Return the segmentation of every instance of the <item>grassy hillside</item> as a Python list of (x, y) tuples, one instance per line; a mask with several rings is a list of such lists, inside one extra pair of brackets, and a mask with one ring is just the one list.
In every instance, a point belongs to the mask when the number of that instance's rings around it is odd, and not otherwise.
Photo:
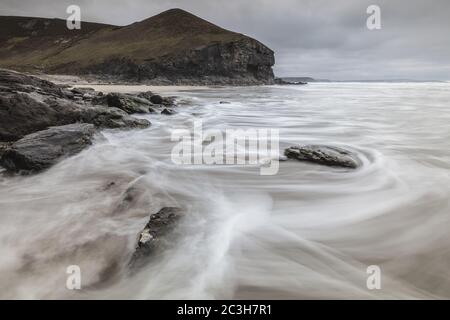
[(87, 38), (102, 29), (112, 30), (116, 27), (103, 24), (84, 22), (81, 30), (69, 30), (66, 26), (66, 20), (58, 19), (0, 16), (0, 65), (6, 67), (16, 67), (19, 69), (40, 68), (55, 56), (79, 42), (81, 40)]
[(182, 52), (189, 49), (216, 42), (227, 42), (236, 40), (244, 36), (226, 30), (182, 10), (173, 9), (150, 18), (124, 27), (120, 27), (90, 23), (82, 23), (82, 29), (74, 31), (65, 28), (65, 20), (55, 19), (0, 17), (0, 26), (4, 30), (10, 30), (0, 36), (1, 49), (0, 50), (1, 66), (22, 69), (32, 68), (50, 70), (57, 70), (71, 64), (75, 64), (80, 68), (95, 64), (114, 57), (130, 58), (136, 61), (147, 61), (163, 56)]

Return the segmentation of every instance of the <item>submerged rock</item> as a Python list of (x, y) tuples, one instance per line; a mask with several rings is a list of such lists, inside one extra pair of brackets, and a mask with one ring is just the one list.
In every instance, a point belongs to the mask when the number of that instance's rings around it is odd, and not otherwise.
[(304, 146), (293, 146), (286, 149), (284, 153), (288, 158), (316, 163), (324, 165), (351, 168), (356, 168), (360, 166), (361, 162), (357, 155), (347, 150), (337, 147), (328, 146), (322, 145), (308, 145)]
[(172, 115), (176, 113), (174, 110), (168, 108), (164, 108), (161, 112), (161, 114), (166, 115)]
[(93, 124), (83, 124), (78, 123), (62, 126), (54, 127), (28, 135), (12, 144), (12, 146), (6, 150), (0, 160), (0, 164), (7, 169), (11, 171), (38, 171), (49, 168), (63, 158), (77, 154), (91, 143), (95, 130)]
[(136, 249), (130, 262), (131, 269), (141, 266), (156, 252), (160, 249), (168, 239), (167, 238), (176, 226), (182, 215), (181, 209), (174, 207), (165, 207), (155, 214), (151, 215), (149, 221), (143, 230), (139, 234)]

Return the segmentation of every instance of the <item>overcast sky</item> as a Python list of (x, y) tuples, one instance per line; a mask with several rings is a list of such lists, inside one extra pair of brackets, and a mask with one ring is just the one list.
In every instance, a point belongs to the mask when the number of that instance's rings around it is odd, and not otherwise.
[[(229, 0), (223, 1), (207, 0), (8, 0), (0, 0), (0, 15), (11, 15), (67, 18), (66, 7), (70, 4), (80, 5), (82, 12), (82, 20), (87, 21), (124, 25), (144, 19), (170, 8), (182, 8), (225, 28), (251, 36), (261, 41), (275, 51), (276, 59), (275, 72), (277, 76), (308, 76), (319, 78), (342, 80), (349, 79), (427, 79), (450, 80), (450, 0), (347, 0), (343, 1), (329, 0)], [(381, 30), (368, 30), (366, 26), (367, 6), (375, 4), (381, 8)]]

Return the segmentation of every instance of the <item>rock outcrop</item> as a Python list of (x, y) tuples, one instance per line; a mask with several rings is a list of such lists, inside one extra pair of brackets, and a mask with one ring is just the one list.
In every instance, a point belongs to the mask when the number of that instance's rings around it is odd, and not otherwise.
[[(94, 106), (89, 100), (77, 99), (87, 93), (77, 93), (49, 82), (35, 77), (7, 70), (0, 70), (0, 142), (15, 141), (31, 133), (46, 129), (51, 126), (57, 126), (80, 122), (91, 123), (100, 128), (142, 128), (151, 125), (148, 120), (133, 118), (118, 108), (111, 108)], [(90, 95), (95, 97), (99, 94), (91, 91)], [(146, 101), (147, 105), (152, 103)]]
[[(86, 147), (92, 129), (125, 129), (146, 128), (150, 125), (150, 121), (134, 117), (129, 114), (140, 113), (148, 113), (167, 110), (166, 106), (175, 106), (175, 100), (170, 97), (162, 97), (149, 92), (145, 92), (134, 94), (122, 94), (116, 93), (105, 95), (90, 88), (75, 88), (69, 89), (35, 77), (12, 71), (0, 69), (0, 157), (3, 155), (0, 165), (11, 171), (39, 171), (47, 168), (66, 156), (74, 155), (76, 150)], [(155, 99), (162, 104), (155, 104), (150, 101)]]
[(308, 84), (307, 82), (299, 81), (288, 81), (281, 78), (275, 78), (274, 80), (274, 84), (281, 85), (304, 85)]
[(110, 93), (106, 95), (106, 101), (109, 107), (115, 108), (119, 108), (129, 114), (140, 113), (149, 113), (149, 106), (154, 105), (147, 100), (148, 99), (138, 97), (131, 95), (122, 94), (118, 93)]
[(78, 117), (78, 108), (73, 108), (69, 107), (60, 112), (54, 108), (55, 105), (48, 104), (42, 101), (40, 101), (25, 93), (9, 93), (0, 95), (0, 141), (14, 141), (19, 139), (25, 135), (41, 130), (45, 129), (50, 126), (54, 126), (68, 124), (76, 122)]
[[(0, 37), (0, 66), (16, 69), (49, 73), (85, 75), (99, 78), (140, 82), (149, 82), (155, 84), (229, 84), (233, 85), (270, 84), (274, 81), (272, 67), (275, 63), (273, 51), (258, 41), (244, 35), (226, 30), (180, 9), (171, 9), (148, 19), (123, 27), (87, 23), (87, 31), (77, 31), (72, 35), (62, 30), (58, 19), (48, 19), (48, 24), (56, 28), (51, 32), (45, 28), (45, 20), (34, 18), (7, 19), (0, 16), (0, 24), (13, 31), (10, 36)], [(35, 22), (36, 33), (29, 32), (24, 27)], [(31, 53), (29, 47), (35, 49)]]
[(72, 124), (63, 126), (54, 127), (28, 135), (12, 144), (12, 146), (6, 150), (0, 160), (0, 164), (7, 169), (11, 171), (40, 171), (48, 168), (60, 160), (78, 153), (91, 143), (95, 130), (94, 126), (90, 124)]
[(172, 207), (164, 207), (158, 212), (150, 216), (149, 221), (144, 228), (139, 234), (135, 251), (130, 262), (130, 268), (135, 269), (141, 266), (159, 250), (163, 248), (168, 239), (167, 238), (174, 229), (182, 216), (182, 211), (180, 208)]
[(113, 129), (117, 128), (118, 129), (142, 129), (146, 128), (150, 126), (150, 122), (145, 119), (140, 119), (132, 117), (122, 110), (117, 108), (111, 108), (100, 106), (96, 106), (94, 107), (87, 107), (83, 109), (80, 119), (82, 122), (94, 124), (97, 128), (104, 129), (108, 128)]
[(344, 149), (336, 147), (320, 145), (308, 145), (304, 146), (293, 146), (285, 150), (285, 156), (291, 159), (295, 159), (301, 161), (305, 161), (319, 164), (323, 165), (340, 167), (353, 168), (353, 169), (359, 167), (361, 164), (361, 160), (354, 153)]

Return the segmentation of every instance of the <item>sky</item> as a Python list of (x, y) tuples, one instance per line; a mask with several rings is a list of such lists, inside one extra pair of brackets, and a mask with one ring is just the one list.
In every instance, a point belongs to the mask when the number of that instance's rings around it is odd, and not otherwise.
[[(402, 79), (425, 80), (450, 80), (450, 0), (444, 0), (251, 0), (97, 0), (0, 0), (0, 15), (10, 15), (64, 18), (68, 16), (66, 9), (68, 5), (75, 4), (80, 6), (83, 21), (99, 22), (120, 25), (125, 25), (142, 20), (171, 8), (181, 8), (227, 29), (248, 35), (260, 41), (275, 51), (276, 64), (274, 68), (276, 76), (308, 76), (320, 79), (345, 80)], [(369, 5), (379, 5), (381, 12), (381, 29), (371, 30), (367, 29), (366, 21), (369, 16), (366, 11)]]

